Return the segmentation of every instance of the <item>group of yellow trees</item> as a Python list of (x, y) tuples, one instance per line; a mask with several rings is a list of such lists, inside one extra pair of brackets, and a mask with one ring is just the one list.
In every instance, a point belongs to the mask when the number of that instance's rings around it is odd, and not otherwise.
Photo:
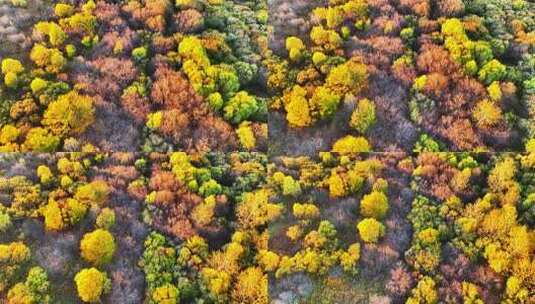
[[(2, 190), (11, 193), (11, 206), (4, 210), (10, 217), (18, 218), (23, 217), (42, 217), (47, 231), (56, 232), (72, 227), (82, 221), (90, 208), (98, 211), (95, 230), (84, 235), (80, 244), (80, 253), (82, 258), (93, 267), (79, 270), (74, 279), (80, 299), (85, 302), (94, 303), (98, 302), (101, 296), (110, 290), (111, 284), (105, 272), (96, 269), (110, 262), (116, 249), (115, 240), (109, 230), (115, 222), (115, 215), (112, 209), (105, 207), (111, 189), (104, 180), (88, 181), (89, 169), (101, 156), (72, 153), (58, 158), (55, 167), (50, 167), (44, 164), (37, 167), (36, 172), (38, 183), (34, 184), (24, 176), (17, 176), (9, 178), (1, 178), (0, 185)], [(21, 243), (12, 243), (11, 253), (0, 260), (6, 258), (6, 267), (5, 278), (0, 279), (5, 285), (16, 270), (24, 264), (20, 257), (29, 255), (29, 250)], [(15, 285), (12, 298), (8, 296), (8, 304), (25, 303), (48, 303), (49, 297), (43, 302), (36, 301), (18, 302), (14, 298), (20, 298), (22, 292), (28, 293), (32, 299), (37, 297), (36, 291), (21, 289), (23, 285)], [(27, 254), (17, 253), (28, 250)], [(18, 259), (12, 263), (7, 260)]]
[[(310, 32), (311, 46), (307, 46), (300, 38), (293, 36), (287, 37), (285, 45), (288, 55), (288, 60), (271, 59), (268, 65), (271, 73), (268, 80), (268, 85), (274, 90), (279, 92), (275, 97), (271, 105), (272, 110), (284, 109), (289, 126), (299, 128), (308, 127), (319, 121), (328, 119), (334, 116), (340, 104), (349, 100), (354, 100), (363, 90), (367, 86), (368, 68), (358, 57), (346, 58), (343, 49), (344, 40), (348, 39), (356, 32), (363, 29), (370, 21), (368, 17), (368, 4), (361, 0), (330, 0), (328, 7), (318, 7), (313, 11), (312, 16), (318, 23)], [(367, 98), (354, 101), (355, 109), (348, 124), (355, 130), (358, 135), (363, 135), (375, 122), (375, 104)], [(334, 150), (347, 153), (366, 152), (370, 149), (367, 140), (363, 137), (348, 136), (335, 145)]]
[[(8, 90), (9, 97), (15, 99), (9, 112), (10, 123), (4, 123), (0, 129), (0, 151), (5, 152), (28, 151), (51, 152), (61, 149), (64, 140), (68, 139), (77, 141), (74, 138), (84, 132), (94, 121), (94, 108), (93, 99), (89, 96), (81, 94), (75, 89), (70, 89), (68, 84), (57, 80), (57, 75), (65, 69), (69, 58), (73, 57), (76, 52), (75, 44), (67, 44), (67, 40), (73, 43), (87, 43), (95, 39), (94, 28), (96, 24), (96, 17), (92, 15), (95, 5), (94, 1), (89, 1), (79, 8), (66, 4), (57, 4), (55, 8), (55, 16), (58, 21), (40, 22), (35, 25), (34, 32), (39, 39), (34, 45), (29, 56), (35, 67), (31, 69), (26, 69), (19, 60), (11, 58), (3, 58), (1, 67), (4, 83)], [(82, 41), (77, 41), (73, 36), (82, 35)], [(72, 33), (73, 37), (68, 36), (67, 32)]]

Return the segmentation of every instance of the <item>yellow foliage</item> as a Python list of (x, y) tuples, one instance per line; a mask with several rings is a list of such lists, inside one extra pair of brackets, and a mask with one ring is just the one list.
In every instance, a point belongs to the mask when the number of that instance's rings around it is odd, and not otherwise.
[(2, 73), (5, 75), (9, 73), (19, 74), (23, 72), (24, 68), (22, 64), (19, 60), (10, 58), (6, 58), (2, 60), (1, 67)]
[(103, 206), (107, 200), (110, 190), (106, 182), (101, 180), (97, 180), (88, 184), (78, 187), (74, 196), (75, 199), (88, 206), (92, 205)]
[(438, 236), (439, 238), (439, 231), (433, 228), (426, 228), (418, 233), (418, 238), (422, 243), (426, 245), (430, 245), (435, 243), (439, 241)]
[(346, 195), (347, 193), (346, 185), (345, 185), (344, 181), (340, 175), (335, 171), (334, 170), (328, 180), (329, 193), (331, 197), (342, 197)]
[(247, 121), (243, 121), (245, 122), (240, 123), (239, 127), (236, 131), (239, 140), (241, 145), (247, 150), (251, 150), (255, 148), (256, 144), (256, 140), (255, 135), (252, 128), (251, 122)]
[(250, 229), (267, 224), (278, 217), (279, 217), (282, 211), (282, 206), (275, 204), (269, 202), (269, 194), (267, 190), (259, 190), (259, 191), (244, 193), (242, 200), (238, 204), (237, 209), (238, 223), (242, 229)]
[(303, 233), (302, 228), (298, 225), (293, 225), (289, 227), (286, 232), (286, 235), (290, 240), (295, 241), (299, 239), (302, 235)]
[(46, 166), (44, 165), (40, 165), (37, 169), (37, 174), (42, 184), (46, 184), (50, 183), (53, 179), (54, 176), (50, 169)]
[(79, 94), (75, 91), (70, 91), (69, 93), (59, 96), (58, 99), (50, 103), (44, 114), (42, 124), (47, 127), (56, 135), (75, 135), (83, 133), (92, 123), (94, 120), (94, 110), (92, 98), (88, 96)]
[(353, 94), (357, 94), (366, 86), (368, 77), (367, 66), (356, 59), (350, 59), (350, 60), (333, 68), (327, 76), (325, 85), (339, 95), (344, 95), (349, 93)]
[(95, 268), (86, 268), (79, 271), (76, 275), (74, 279), (80, 299), (85, 302), (94, 303), (98, 303), (101, 296), (109, 292), (111, 288), (111, 283), (109, 279), (105, 273), (100, 271)]
[(42, 44), (35, 44), (32, 49), (30, 55), (30, 59), (38, 66), (45, 69), (49, 73), (59, 73), (63, 68), (66, 63), (66, 61), (62, 53), (58, 49), (54, 48), (48, 48)]
[(152, 300), (157, 304), (177, 304), (179, 300), (179, 291), (174, 285), (167, 283), (167, 284), (160, 286), (153, 291), (152, 296)]
[(493, 102), (488, 100), (483, 100), (478, 103), (473, 111), (473, 115), (476, 122), (479, 127), (483, 128), (487, 128), (492, 127), (498, 124), (502, 119), (502, 112), (500, 108)]
[(257, 256), (258, 262), (265, 271), (271, 272), (276, 270), (278, 266), (280, 261), (280, 257), (274, 252), (267, 250), (260, 250)]
[(332, 30), (327, 30), (320, 26), (314, 26), (310, 32), (310, 36), (311, 40), (315, 45), (320, 46), (327, 51), (333, 51), (336, 49), (340, 48), (343, 42), (342, 38), (340, 36), (336, 31)]
[(336, 141), (333, 146), (332, 151), (333, 152), (339, 153), (343, 155), (347, 155), (364, 152), (370, 152), (370, 147), (368, 141), (363, 137), (356, 137), (349, 135)]
[(373, 218), (367, 218), (357, 223), (357, 227), (360, 236), (363, 241), (370, 243), (376, 243), (385, 233), (385, 228), (383, 224)]
[(215, 296), (220, 296), (224, 294), (229, 290), (231, 281), (231, 276), (226, 272), (207, 267), (202, 269), (201, 273), (202, 277), (210, 292)]
[(81, 256), (87, 261), (97, 266), (103, 265), (109, 263), (112, 259), (115, 252), (116, 246), (114, 238), (111, 233), (106, 230), (100, 229), (95, 230), (95, 231), (85, 234), (81, 241), (80, 250), (81, 248)]
[(0, 132), (0, 143), (2, 144), (6, 144), (10, 143), (15, 142), (20, 135), (20, 130), (16, 127), (10, 124), (5, 124), (2, 128)]
[(47, 230), (58, 231), (64, 228), (64, 224), (61, 210), (57, 202), (51, 199), (48, 204), (44, 208), (43, 214), (45, 226)]
[(306, 96), (306, 90), (296, 84), (289, 93), (284, 96), (285, 100), (285, 109), (287, 113), (286, 117), (288, 122), (295, 127), (305, 127), (311, 125), (313, 121), (311, 115), (310, 110)]
[(376, 191), (372, 191), (371, 193), (364, 196), (360, 203), (360, 212), (362, 216), (367, 217), (372, 217), (376, 219), (381, 219), (385, 216), (389, 209), (388, 199), (383, 192)]
[(232, 292), (232, 303), (239, 303), (264, 304), (269, 303), (268, 296), (268, 282), (267, 275), (263, 273), (261, 269), (257, 267), (250, 267), (239, 273), (236, 283)]
[(74, 13), (74, 8), (72, 5), (64, 3), (57, 3), (54, 8), (54, 12), (56, 16), (61, 18), (70, 16), (71, 15)]
[(320, 215), (318, 207), (313, 204), (306, 204), (294, 203), (292, 207), (293, 213), (294, 216), (299, 219), (311, 219), (316, 218)]
[(360, 258), (360, 244), (356, 243), (355, 243), (351, 245), (350, 245), (347, 251), (342, 253), (340, 256), (340, 264), (344, 270), (344, 271), (349, 272), (354, 272), (356, 269), (357, 264)]
[(431, 277), (425, 276), (420, 280), (415, 288), (411, 291), (411, 295), (406, 302), (406, 304), (433, 304), (438, 303), (438, 294), (436, 288), (436, 284)]

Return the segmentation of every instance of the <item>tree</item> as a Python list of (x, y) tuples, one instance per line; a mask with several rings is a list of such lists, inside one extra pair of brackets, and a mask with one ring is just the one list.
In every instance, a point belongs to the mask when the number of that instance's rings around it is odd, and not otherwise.
[(380, 220), (385, 216), (389, 209), (388, 199), (386, 195), (382, 192), (378, 191), (372, 191), (371, 193), (364, 196), (360, 203), (360, 212), (362, 216), (367, 217), (371, 217)]
[(49, 131), (43, 128), (37, 127), (38, 128), (33, 128), (27, 133), (25, 141), (22, 146), (22, 150), (42, 152), (54, 152), (58, 147), (60, 143), (60, 139), (59, 137), (49, 133)]
[(310, 219), (316, 218), (319, 216), (320, 212), (319, 213), (319, 208), (313, 204), (306, 204), (294, 203), (292, 207), (293, 213), (293, 214), (296, 218), (305, 220)]
[(499, 123), (502, 119), (502, 112), (500, 108), (494, 102), (487, 100), (482, 101), (478, 102), (473, 112), (474, 119), (475, 119), (478, 126), (483, 128), (487, 128), (492, 127)]
[(112, 259), (115, 252), (116, 246), (114, 238), (112, 234), (106, 230), (100, 229), (95, 230), (95, 231), (85, 234), (81, 241), (80, 250), (81, 248), (81, 254), (84, 259), (89, 262), (96, 266), (103, 265), (109, 263)]
[(339, 95), (335, 94), (332, 90), (324, 86), (321, 86), (316, 88), (312, 97), (310, 100), (310, 107), (312, 111), (316, 113), (319, 118), (324, 118), (332, 116), (335, 112), (339, 104), (341, 99)]
[(489, 85), (495, 81), (501, 80), (505, 77), (507, 72), (506, 70), (506, 66), (501, 63), (498, 60), (494, 59), (485, 64), (479, 71), (478, 75), (480, 80), (487, 85)]
[(296, 84), (289, 93), (285, 94), (284, 98), (288, 101), (285, 104), (285, 109), (287, 113), (286, 117), (289, 124), (295, 127), (305, 127), (311, 125), (313, 121), (310, 111), (309, 105), (306, 96), (306, 90)]
[(92, 98), (88, 96), (79, 94), (75, 91), (70, 91), (69, 93), (59, 96), (58, 99), (49, 104), (42, 121), (43, 125), (49, 128), (53, 134), (62, 136), (69, 135), (77, 135), (83, 133), (94, 121), (94, 110)]
[(97, 227), (102, 229), (109, 230), (115, 223), (115, 213), (112, 209), (108, 208), (103, 208), (98, 216), (96, 220), (96, 225)]
[(433, 304), (438, 303), (438, 294), (436, 290), (436, 284), (434, 280), (430, 277), (424, 276), (418, 283), (416, 287), (411, 291), (411, 295), (408, 299), (406, 303), (409, 304)]
[(375, 107), (374, 103), (367, 99), (362, 99), (358, 102), (357, 107), (353, 112), (350, 121), (350, 126), (356, 130), (361, 133), (365, 133), (367, 129), (374, 124), (376, 120)]
[(368, 74), (366, 65), (360, 62), (356, 59), (350, 59), (350, 60), (331, 69), (325, 81), (325, 86), (341, 96), (350, 93), (354, 95), (358, 94), (367, 83)]
[(223, 109), (225, 119), (235, 124), (238, 124), (243, 121), (248, 119), (256, 113), (259, 109), (258, 103), (255, 97), (250, 95), (245, 91), (239, 91), (235, 96), (230, 99)]
[(85, 268), (76, 274), (74, 280), (76, 284), (78, 294), (81, 300), (85, 302), (92, 303), (96, 303), (100, 301), (101, 296), (107, 293), (111, 290), (111, 281), (104, 272), (101, 272), (95, 268)]
[(370, 152), (370, 147), (368, 141), (363, 137), (356, 137), (349, 135), (336, 141), (333, 146), (332, 151), (344, 155), (355, 154), (353, 153)]
[(259, 267), (249, 267), (239, 274), (231, 296), (234, 303), (246, 303), (265, 304), (269, 303), (268, 290), (268, 280), (267, 275), (263, 273)]
[(168, 283), (163, 285), (156, 288), (152, 293), (152, 300), (157, 304), (175, 304), (179, 303), (179, 291), (177, 287), (172, 284)]
[(74, 198), (87, 206), (95, 205), (98, 206), (103, 206), (106, 202), (108, 198), (110, 191), (109, 187), (105, 181), (101, 180), (97, 180), (90, 183), (83, 185), (79, 186), (76, 190)]
[(363, 241), (370, 243), (375, 243), (383, 236), (385, 232), (385, 228), (383, 224), (373, 218), (367, 218), (357, 223), (357, 227), (360, 236)]

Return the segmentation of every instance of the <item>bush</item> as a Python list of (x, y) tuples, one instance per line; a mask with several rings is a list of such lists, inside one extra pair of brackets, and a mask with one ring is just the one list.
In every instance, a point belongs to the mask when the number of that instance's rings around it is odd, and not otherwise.
[(56, 16), (61, 18), (70, 16), (71, 15), (74, 13), (74, 8), (72, 5), (64, 3), (57, 3), (54, 8), (54, 12)]
[(336, 141), (333, 146), (332, 151), (333, 152), (339, 153), (343, 155), (358, 153), (365, 152), (370, 152), (370, 147), (367, 140), (362, 137), (356, 137), (349, 135)]
[(86, 268), (77, 273), (74, 279), (76, 284), (77, 290), (79, 296), (82, 301), (92, 303), (96, 303), (100, 301), (101, 296), (107, 293), (111, 290), (111, 282), (105, 273), (100, 271), (95, 268)]
[(80, 248), (82, 257), (87, 261), (95, 265), (95, 266), (99, 266), (108, 263), (112, 260), (116, 247), (115, 240), (111, 233), (106, 230), (100, 229), (95, 230), (95, 231), (85, 234), (81, 242)]
[(352, 59), (343, 64), (337, 66), (330, 71), (326, 79), (325, 86), (329, 88), (334, 92), (340, 95), (344, 95), (348, 93), (354, 94), (358, 94), (367, 83), (368, 74), (366, 65), (356, 60)]
[(78, 187), (75, 193), (74, 198), (87, 206), (93, 205), (100, 206), (104, 205), (107, 200), (110, 191), (109, 187), (105, 181), (100, 180), (96, 180), (88, 184)]
[(296, 218), (306, 220), (315, 218), (319, 217), (320, 213), (319, 208), (313, 204), (306, 204), (294, 203), (292, 207), (293, 213), (293, 214)]
[(356, 130), (361, 133), (365, 133), (367, 129), (375, 123), (376, 119), (375, 107), (374, 103), (367, 99), (362, 99), (358, 102), (357, 107), (353, 112), (350, 121), (350, 126)]
[(373, 218), (366, 218), (358, 223), (357, 228), (359, 232), (361, 239), (365, 242), (372, 243), (376, 243), (385, 233), (385, 228), (383, 224)]
[(389, 210), (389, 206), (387, 196), (382, 192), (374, 191), (369, 194), (364, 196), (360, 203), (360, 212), (362, 216), (367, 217), (371, 217), (379, 220), (383, 218)]

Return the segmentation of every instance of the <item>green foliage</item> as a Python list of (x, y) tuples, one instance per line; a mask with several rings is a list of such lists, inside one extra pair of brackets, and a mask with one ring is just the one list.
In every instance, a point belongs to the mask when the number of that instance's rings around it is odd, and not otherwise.
[(498, 60), (494, 59), (485, 64), (480, 70), (478, 74), (479, 79), (483, 82), (488, 85), (496, 81), (503, 80), (506, 75), (507, 71), (506, 70), (506, 66), (501, 63)]
[(256, 113), (259, 109), (257, 101), (255, 97), (250, 95), (245, 91), (239, 91), (235, 96), (231, 98), (225, 106), (223, 110), (225, 119), (235, 124), (238, 124), (243, 121), (248, 119)]

